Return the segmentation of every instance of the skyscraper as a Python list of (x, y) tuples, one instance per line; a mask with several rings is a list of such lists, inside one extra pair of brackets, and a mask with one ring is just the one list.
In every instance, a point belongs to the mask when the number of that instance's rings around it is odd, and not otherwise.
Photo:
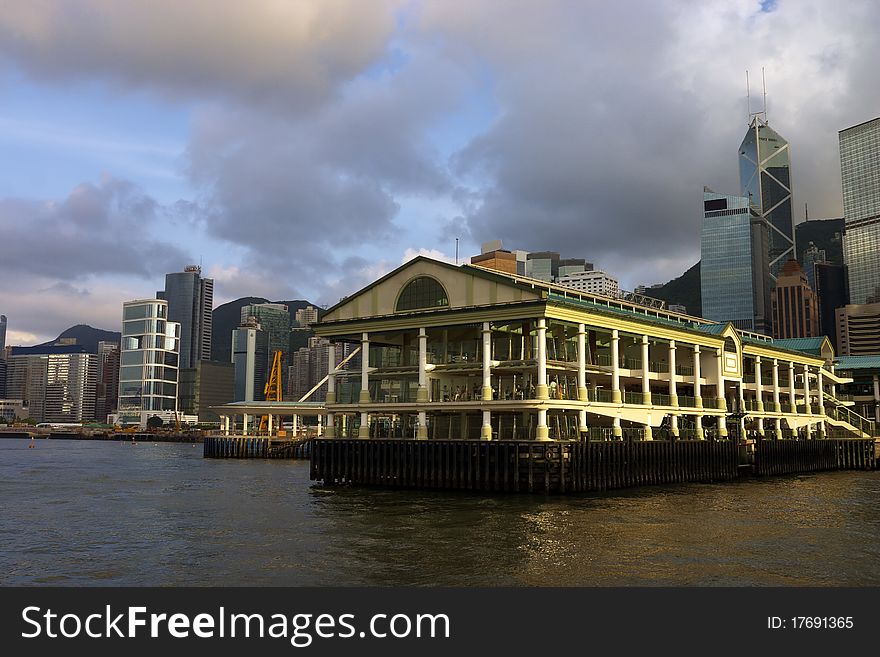
[(880, 155), (880, 117), (840, 131), (839, 142), (845, 221), (844, 258), (848, 268), (850, 303), (855, 304), (866, 304), (869, 297), (880, 296)]
[(768, 254), (770, 275), (776, 277), (789, 258), (796, 258), (792, 210), (792, 188), (789, 144), (760, 117), (754, 115), (739, 150), (739, 162), (741, 194), (749, 199), (751, 207), (766, 220), (769, 230)]
[(234, 367), (234, 401), (258, 401), (264, 399), (264, 392), (269, 366), (268, 358), (269, 350), (269, 337), (267, 332), (262, 330), (260, 325), (254, 317), (250, 316), (243, 322), (241, 326), (233, 330), (231, 350)]
[(240, 317), (242, 325), (247, 323), (249, 317), (254, 317), (268, 337), (268, 347), (266, 367), (266, 373), (270, 370), (275, 351), (282, 351), (282, 366), (286, 367), (289, 363), (291, 320), (288, 306), (284, 304), (270, 303), (243, 305)]
[(201, 360), (210, 360), (212, 335), (213, 279), (201, 278), (201, 267), (196, 265), (186, 266), (183, 272), (166, 274), (165, 290), (157, 293), (157, 298), (168, 301), (168, 320), (180, 323), (180, 368), (195, 368), (195, 363)]
[(168, 321), (168, 302), (158, 299), (143, 299), (123, 303), (123, 326), (121, 342), (118, 406), (119, 418), (122, 423), (138, 423), (143, 429), (151, 416), (158, 416), (164, 421), (174, 421), (178, 408), (177, 403), (180, 323)]
[(767, 255), (769, 238), (767, 224), (750, 202), (749, 197), (723, 195), (704, 188), (704, 217), (701, 234), (701, 292), (703, 317), (720, 322), (732, 322), (737, 328), (769, 334), (770, 326), (770, 280)]
[(55, 422), (76, 423), (94, 419), (97, 360), (96, 354), (86, 353), (84, 347), (76, 345), (15, 347), (8, 361), (8, 393), (10, 398), (23, 400), (29, 404), (29, 415), (38, 422)]
[(4, 315), (0, 315), (0, 360), (4, 359), (5, 357), (6, 334), (7, 328), (7, 317)]
[(777, 279), (773, 294), (773, 338), (795, 338), (814, 337), (818, 335), (818, 311), (815, 296), (806, 274), (796, 259), (791, 259), (786, 262)]

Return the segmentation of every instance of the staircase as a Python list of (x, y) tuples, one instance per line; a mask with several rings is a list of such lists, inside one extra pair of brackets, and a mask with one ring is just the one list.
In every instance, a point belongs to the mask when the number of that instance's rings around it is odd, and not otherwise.
[(876, 423), (863, 417), (852, 411), (846, 403), (834, 397), (828, 393), (824, 391), (823, 398), (827, 404), (830, 404), (830, 408), (826, 405), (827, 414), (826, 419), (830, 424), (841, 427), (853, 433), (860, 438), (872, 438), (878, 436)]

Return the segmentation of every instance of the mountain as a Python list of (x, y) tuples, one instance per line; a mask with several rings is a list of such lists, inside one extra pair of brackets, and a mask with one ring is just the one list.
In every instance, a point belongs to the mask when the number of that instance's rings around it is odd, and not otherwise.
[[(240, 325), (241, 315), (241, 308), (249, 304), (270, 303), (267, 299), (259, 297), (243, 297), (221, 305), (213, 310), (212, 360), (216, 361), (227, 362), (231, 361), (231, 332)], [(296, 311), (310, 305), (319, 309), (319, 317), (323, 312), (317, 305), (306, 300), (284, 300), (270, 302), (287, 305), (292, 318)]]
[(685, 305), (688, 315), (701, 316), (702, 309), (701, 302), (700, 261), (690, 268), (681, 276), (670, 281), (658, 288), (653, 288), (648, 291), (649, 296), (667, 301), (667, 307), (671, 304)]
[(84, 324), (80, 324), (71, 327), (62, 332), (55, 340), (49, 341), (36, 346), (41, 347), (46, 347), (51, 346), (62, 340), (74, 339), (76, 344), (86, 347), (89, 352), (93, 353), (97, 353), (97, 346), (99, 341), (106, 341), (119, 343), (121, 338), (121, 332), (109, 331), (92, 327)]

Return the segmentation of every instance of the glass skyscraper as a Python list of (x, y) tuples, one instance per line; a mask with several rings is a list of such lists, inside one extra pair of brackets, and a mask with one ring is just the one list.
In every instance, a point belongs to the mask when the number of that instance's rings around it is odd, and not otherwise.
[(748, 197), (723, 195), (704, 189), (704, 216), (701, 235), (701, 281), (702, 313), (705, 318), (720, 322), (732, 322), (737, 328), (769, 334), (770, 294), (767, 250), (769, 239), (767, 224), (751, 205)]
[(848, 268), (850, 303), (855, 304), (869, 303), (869, 298), (875, 299), (880, 298), (880, 117), (873, 120), (839, 131), (839, 142), (845, 221), (844, 258)]
[(180, 323), (180, 368), (193, 368), (200, 360), (210, 360), (211, 354), (213, 297), (213, 279), (201, 278), (201, 267), (193, 265), (186, 267), (183, 272), (170, 273), (166, 275), (165, 290), (158, 293), (156, 297), (168, 301), (168, 320)]
[(119, 420), (123, 423), (137, 423), (144, 428), (149, 417), (155, 415), (166, 421), (174, 421), (178, 408), (177, 401), (180, 331), (180, 323), (168, 321), (168, 302), (157, 299), (146, 299), (123, 303), (123, 327), (121, 339), (119, 390), (118, 401)]
[(748, 198), (753, 209), (766, 220), (769, 231), (768, 257), (770, 276), (776, 277), (788, 258), (796, 258), (792, 210), (792, 194), (790, 152), (789, 143), (758, 116), (754, 116), (739, 149), (739, 162), (741, 195)]

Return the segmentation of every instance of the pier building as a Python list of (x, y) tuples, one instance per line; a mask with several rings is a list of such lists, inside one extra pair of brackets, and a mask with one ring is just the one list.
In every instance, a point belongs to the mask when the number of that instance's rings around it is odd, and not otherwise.
[[(470, 265), (456, 266), (419, 256), (328, 309), (314, 331), (334, 344), (350, 343), (361, 351), (360, 366), (353, 370), (340, 365), (334, 348), (327, 353), (332, 362), (324, 405), (309, 406), (309, 412), (323, 412), (326, 437), (545, 441), (568, 440), (696, 440), (731, 437), (779, 438), (868, 437), (876, 434), (873, 422), (858, 415), (837, 397), (837, 387), (852, 381), (835, 373), (833, 347), (826, 337), (778, 340), (734, 326), (579, 291), (540, 280)], [(279, 406), (263, 411), (251, 402), (246, 413), (291, 414)], [(217, 410), (220, 415), (240, 413), (231, 405)]]

